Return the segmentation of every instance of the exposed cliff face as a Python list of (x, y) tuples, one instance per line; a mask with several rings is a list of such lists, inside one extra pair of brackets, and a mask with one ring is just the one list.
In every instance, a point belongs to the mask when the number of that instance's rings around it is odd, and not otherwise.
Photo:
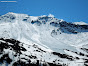
[[(9, 58), (6, 59), (8, 59), (11, 61), (8, 63), (13, 64), (13, 61), (11, 57), (9, 56), (15, 57), (15, 61), (17, 64), (19, 60), (17, 60), (18, 56), (19, 58), (19, 52), (22, 58), (23, 58), (27, 56), (27, 60), (20, 60), (20, 61), (24, 62), (23, 61), (29, 62), (29, 58), (32, 62), (36, 62), (36, 60), (41, 60), (47, 62), (47, 63), (60, 64), (62, 65), (64, 62), (64, 64), (71, 63), (71, 62), (76, 65), (81, 64), (79, 65), (84, 65), (84, 62), (87, 62), (88, 52), (87, 53), (88, 45), (88, 25), (86, 24), (81, 24), (70, 23), (56, 18), (52, 16), (35, 16), (37, 17), (27, 15), (25, 14), (7, 13), (7, 14), (0, 16), (0, 43), (1, 55), (0, 57), (4, 59), (5, 56)], [(81, 63), (77, 63), (78, 61), (83, 62)], [(11, 52), (10, 54), (6, 52)], [(2, 63), (4, 62), (2, 61), (1, 61)], [(71, 64), (68, 65), (71, 66)], [(13, 55), (15, 54), (16, 56)], [(30, 57), (32, 56), (33, 58)], [(58, 61), (59, 60), (61, 61)]]
[(61, 28), (61, 31), (65, 33), (69, 33), (72, 34), (70, 33), (75, 34), (83, 32), (88, 32), (88, 25), (78, 25), (71, 23), (69, 23), (64, 21), (59, 23)]

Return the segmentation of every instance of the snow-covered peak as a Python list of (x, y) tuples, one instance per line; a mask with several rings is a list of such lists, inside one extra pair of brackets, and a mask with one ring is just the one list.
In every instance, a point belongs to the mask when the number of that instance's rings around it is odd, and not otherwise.
[(15, 14), (17, 13), (9, 12), (6, 14)]
[(30, 19), (34, 21), (38, 20), (38, 17), (36, 16), (30, 16)]
[(47, 15), (42, 15), (39, 17), (47, 17)]
[(72, 24), (81, 25), (88, 25), (87, 23), (80, 21), (82, 22), (75, 22)]
[(50, 14), (49, 13), (48, 17), (54, 17), (54, 15)]
[(7, 13), (7, 14), (0, 16), (0, 22), (11, 22), (16, 19), (16, 14), (14, 13)]

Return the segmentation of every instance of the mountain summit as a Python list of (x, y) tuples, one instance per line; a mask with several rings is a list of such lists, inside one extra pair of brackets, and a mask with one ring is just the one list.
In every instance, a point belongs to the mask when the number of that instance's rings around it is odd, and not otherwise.
[[(88, 24), (81, 22), (80, 23), (80, 24), (76, 22), (77, 23), (72, 23), (64, 21), (65, 20), (55, 18), (54, 16), (50, 14), (51, 15), (45, 16), (47, 15), (39, 16), (32, 16), (25, 14), (19, 14), (10, 12), (4, 15), (0, 16), (0, 45), (0, 50), (2, 50), (1, 55), (0, 53), (0, 58), (8, 63), (6, 60), (7, 59), (2, 58), (4, 55), (8, 57), (10, 61), (8, 65), (11, 66), (15, 64), (17, 64), (18, 61), (20, 61), (26, 65), (29, 64), (29, 59), (33, 64), (37, 60), (46, 62), (47, 64), (51, 66), (50, 63), (54, 64), (59, 66), (65, 64), (64, 66), (69, 65), (67, 66), (72, 66), (72, 65), (76, 66), (81, 65), (79, 66), (87, 65), (86, 63), (88, 60), (88, 36)], [(18, 56), (15, 56), (15, 58), (16, 59), (12, 60), (15, 54), (17, 55), (18, 53)], [(24, 59), (17, 60), (18, 57), (22, 58)], [(19, 51), (16, 50), (19, 49), (21, 57), (19, 56)], [(3, 66), (4, 62), (0, 61)], [(17, 48), (17, 47), (21, 47), (22, 49)], [(9, 56), (13, 55), (12, 56), (12, 57)], [(31, 55), (32, 57), (32, 58), (30, 57)], [(12, 53), (7, 53), (10, 52)]]

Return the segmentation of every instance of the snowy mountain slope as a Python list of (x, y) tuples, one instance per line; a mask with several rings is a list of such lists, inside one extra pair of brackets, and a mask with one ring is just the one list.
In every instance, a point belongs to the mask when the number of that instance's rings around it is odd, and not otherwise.
[[(82, 41), (87, 41), (88, 38), (84, 36), (87, 36), (88, 35), (87, 31), (88, 31), (87, 29), (82, 28), (82, 26), (69, 23), (66, 22), (62, 20), (59, 20), (53, 17), (43, 16), (36, 17), (30, 16), (23, 14), (8, 13), (5, 15), (1, 16), (0, 25), (1, 29), (0, 30), (0, 36), (2, 37), (13, 38), (21, 41), (26, 40), (28, 40), (24, 42), (34, 42), (39, 44), (48, 46), (50, 48), (55, 51), (60, 51), (57, 49), (68, 49), (68, 47), (71, 51), (72, 49), (72, 48), (70, 49), (69, 47), (73, 47), (74, 44), (74, 46), (79, 44)], [(58, 45), (62, 47), (60, 48), (58, 48)], [(12, 14), (14, 19), (10, 18), (12, 17)], [(10, 21), (12, 22), (8, 22), (8, 20)], [(73, 50), (75, 50), (74, 47)], [(1, 17), (3, 17), (2, 19)], [(85, 25), (84, 27), (86, 27)], [(64, 46), (65, 44), (65, 48)]]
[[(70, 23), (63, 20), (58, 19), (51, 15), (47, 16), (46, 15), (42, 16), (31, 16), (24, 14), (19, 14), (10, 12), (4, 15), (0, 16), (0, 37), (3, 38), (8, 39), (12, 38), (16, 40), (18, 40), (23, 43), (25, 44), (23, 45), (27, 44), (31, 45), (35, 44), (42, 48), (44, 51), (51, 52), (58, 52), (53, 54), (57, 55), (64, 54), (69, 55), (70, 53), (72, 57), (73, 55), (73, 59), (74, 58), (73, 54), (75, 54), (77, 57), (82, 58), (78, 61), (86, 62), (83, 59), (87, 58), (86, 56), (87, 54), (88, 55), (87, 51), (86, 50), (88, 49), (87, 45), (88, 47), (88, 26), (87, 24), (83, 24), (79, 25), (81, 24)], [(80, 52), (84, 54), (85, 56), (83, 56), (81, 57)], [(66, 63), (71, 63), (70, 61)], [(74, 63), (75, 65), (75, 62), (71, 62)], [(66, 62), (65, 60), (64, 64)], [(32, 53), (32, 50), (31, 51)]]
[[(0, 65), (3, 66), (7, 65), (10, 66), (15, 66), (19, 65), (24, 66), (30, 66), (28, 65), (34, 66), (32, 65), (36, 66), (37, 61), (38, 59), (41, 64), (45, 64), (46, 66), (50, 65), (51, 66), (50, 64), (52, 63), (52, 66), (68, 66), (66, 65), (72, 66), (71, 64), (75, 65), (73, 66), (78, 66), (78, 65), (82, 66), (85, 64), (81, 64), (84, 63), (85, 63), (86, 66), (86, 61), (88, 59), (88, 55), (86, 55), (82, 53), (78, 54), (78, 53), (67, 50), (64, 51), (68, 54), (63, 54), (59, 53), (50, 51), (52, 52), (50, 52), (46, 51), (37, 45), (35, 44), (30, 45), (22, 43), (17, 40), (12, 39), (8, 39), (0, 38)], [(85, 50), (83, 47), (82, 50)], [(81, 63), (79, 62), (83, 62)]]

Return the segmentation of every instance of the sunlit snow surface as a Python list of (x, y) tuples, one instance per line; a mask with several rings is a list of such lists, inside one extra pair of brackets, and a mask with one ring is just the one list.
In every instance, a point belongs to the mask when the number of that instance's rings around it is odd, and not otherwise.
[[(46, 51), (48, 52), (44, 54), (42, 55), (47, 56), (53, 59), (50, 61), (47, 60), (50, 59), (45, 57), (41, 57), (42, 59), (47, 61), (48, 62), (54, 63), (52, 61), (56, 59), (58, 57), (56, 56), (55, 56), (50, 57), (49, 55), (49, 51), (50, 53), (55, 52), (68, 55), (72, 56), (73, 58), (77, 57), (80, 59), (76, 59), (73, 61), (67, 61), (67, 60), (63, 58), (59, 58), (57, 59), (62, 61), (59, 62), (58, 60), (56, 63), (63, 61), (61, 64), (64, 63), (69, 64), (69, 66), (78, 66), (80, 63), (80, 66), (83, 66), (86, 58), (87, 60), (88, 58), (87, 59), (88, 51), (88, 36), (87, 38), (88, 34), (88, 25), (86, 23), (80, 22), (73, 23), (69, 23), (61, 19), (58, 19), (54, 17), (54, 16), (50, 14), (49, 16), (44, 15), (42, 16), (30, 16), (25, 14), (21, 14), (13, 13), (9, 12), (11, 13), (8, 13), (4, 15), (0, 16), (0, 38), (10, 39), (11, 38), (17, 40), (18, 40), (23, 43), (24, 43), (24, 47), (29, 51), (25, 52), (23, 52), (29, 55), (27, 52), (30, 51), (33, 55), (33, 49), (31, 49), (27, 48), (25, 44), (30, 45), (31, 45), (35, 44), (41, 48), (45, 51)], [(41, 53), (37, 55), (37, 56), (40, 61), (40, 57), (38, 57), (42, 54)], [(5, 52), (10, 51), (9, 48), (8, 50), (4, 50)], [(83, 55), (79, 54), (81, 53), (85, 54)], [(34, 54), (36, 54), (35, 52)], [(47, 54), (48, 53), (48, 56)], [(61, 60), (62, 59), (64, 60)]]

